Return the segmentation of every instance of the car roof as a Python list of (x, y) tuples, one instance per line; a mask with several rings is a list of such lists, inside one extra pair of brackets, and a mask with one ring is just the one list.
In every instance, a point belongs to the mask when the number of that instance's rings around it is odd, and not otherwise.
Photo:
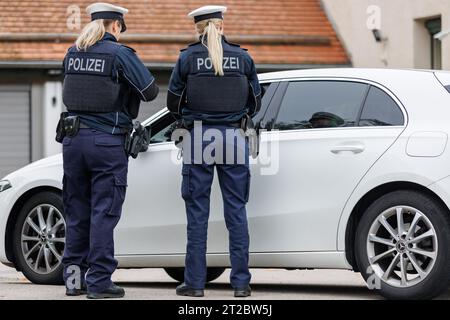
[(259, 74), (259, 81), (265, 81), (309, 77), (325, 77), (348, 78), (353, 78), (370, 80), (379, 79), (384, 79), (388, 80), (390, 76), (401, 77), (405, 77), (405, 79), (413, 75), (416, 77), (421, 75), (428, 76), (435, 71), (431, 70), (406, 69), (366, 68), (326, 68), (322, 69), (318, 68), (319, 69), (305, 69), (284, 71)]

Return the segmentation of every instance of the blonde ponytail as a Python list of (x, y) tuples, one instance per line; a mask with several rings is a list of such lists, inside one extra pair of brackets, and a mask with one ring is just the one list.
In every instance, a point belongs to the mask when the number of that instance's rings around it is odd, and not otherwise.
[(76, 46), (79, 51), (85, 51), (96, 43), (103, 38), (106, 32), (106, 28), (112, 23), (112, 20), (104, 20), (100, 19), (91, 22), (86, 25), (81, 32), (81, 33), (76, 41)]
[(215, 70), (215, 75), (224, 76), (223, 65), (223, 56), (222, 35), (219, 31), (219, 23), (222, 23), (222, 20), (218, 19), (212, 19), (204, 21), (197, 23), (197, 29), (200, 34), (202, 34), (202, 41), (205, 45), (204, 40), (207, 36), (207, 43), (206, 45), (208, 49), (210, 59)]

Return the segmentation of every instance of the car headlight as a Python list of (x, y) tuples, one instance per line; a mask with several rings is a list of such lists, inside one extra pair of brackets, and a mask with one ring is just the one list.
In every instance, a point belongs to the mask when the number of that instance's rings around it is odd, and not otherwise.
[(6, 190), (11, 188), (12, 186), (10, 182), (6, 180), (2, 180), (1, 182), (0, 180), (0, 193)]

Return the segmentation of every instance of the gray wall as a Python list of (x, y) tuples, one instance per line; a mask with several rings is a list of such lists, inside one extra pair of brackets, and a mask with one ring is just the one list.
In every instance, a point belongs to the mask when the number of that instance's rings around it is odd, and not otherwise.
[(31, 119), (30, 114), (31, 110), (30, 97), (30, 90), (29, 86), (9, 85), (0, 85), (0, 179), (15, 170), (27, 164), (31, 161)]
[[(354, 67), (425, 68), (431, 68), (431, 39), (425, 26), (425, 20), (433, 18), (442, 17), (442, 31), (450, 31), (450, 0), (445, 0), (321, 0), (324, 7), (330, 19), (333, 23), (348, 52)], [(442, 39), (442, 66), (444, 70), (450, 70), (450, 34)], [(379, 22), (381, 33), (386, 41), (376, 42), (369, 27), (374, 22)]]

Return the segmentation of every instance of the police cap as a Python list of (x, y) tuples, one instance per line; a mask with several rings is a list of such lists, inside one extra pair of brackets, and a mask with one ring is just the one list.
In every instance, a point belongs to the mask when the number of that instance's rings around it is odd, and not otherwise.
[(102, 19), (106, 19), (117, 20), (121, 21), (122, 27), (121, 32), (125, 32), (127, 28), (125, 23), (124, 16), (126, 14), (130, 11), (125, 8), (117, 6), (107, 3), (103, 3), (95, 3), (90, 5), (86, 8), (86, 12), (91, 16), (92, 21)]
[(216, 6), (211, 5), (207, 6), (204, 6), (193, 11), (188, 14), (189, 17), (194, 18), (195, 23), (197, 23), (205, 20), (214, 19), (219, 19), (223, 20), (224, 19), (223, 14), (227, 12), (227, 7), (223, 6)]

